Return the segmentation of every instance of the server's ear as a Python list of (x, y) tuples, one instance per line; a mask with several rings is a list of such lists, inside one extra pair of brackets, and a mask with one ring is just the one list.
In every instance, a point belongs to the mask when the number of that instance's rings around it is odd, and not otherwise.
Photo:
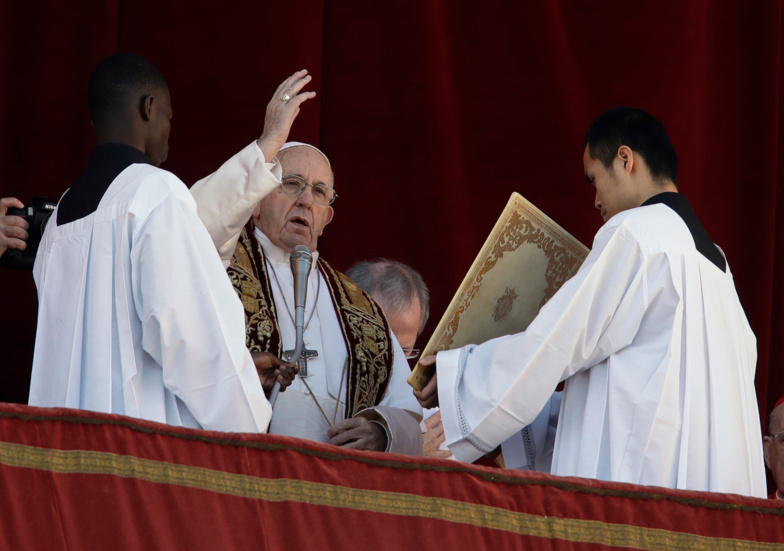
[(627, 174), (631, 173), (631, 172), (634, 167), (635, 159), (635, 155), (632, 149), (625, 145), (619, 147), (616, 157), (616, 160), (620, 166), (620, 169)]
[(147, 122), (151, 120), (153, 108), (153, 104), (155, 100), (154, 95), (149, 95), (144, 97), (140, 100), (139, 107), (140, 114), (143, 120)]

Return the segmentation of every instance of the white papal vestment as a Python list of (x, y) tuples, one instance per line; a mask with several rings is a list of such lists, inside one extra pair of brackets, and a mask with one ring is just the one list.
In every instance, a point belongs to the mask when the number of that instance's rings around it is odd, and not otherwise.
[(29, 404), (71, 407), (133, 416), (176, 425), (223, 430), (255, 432), (266, 430), (272, 411), (263, 393), (253, 362), (244, 344), (244, 315), (204, 224), (197, 218), (195, 201), (183, 183), (172, 174), (147, 164), (132, 164), (113, 181), (94, 213), (62, 226), (56, 225), (57, 211), (48, 224), (37, 255), (34, 272), (39, 296), (39, 317)]
[[(312, 268), (307, 281), (304, 340), (306, 349), (317, 351), (318, 356), (307, 361), (309, 377), (305, 380), (298, 376), (286, 390), (278, 395), (269, 432), (321, 442), (328, 442), (327, 430), (335, 423), (345, 418), (345, 399), (348, 376), (345, 370), (347, 355), (345, 340), (328, 286), (317, 266), (318, 252), (314, 250)], [(400, 345), (394, 335), (390, 332), (394, 361), (388, 387), (378, 407), (365, 409), (356, 414), (380, 422), (387, 432), (388, 442), (387, 451), (409, 454), (422, 454), (422, 447), (419, 423), (408, 412), (421, 416), (422, 410), (407, 383), (410, 368)], [(293, 305), (294, 289), (289, 254), (272, 243), (257, 227), (254, 232), (266, 256), (269, 277), (283, 350), (293, 350), (296, 342)]]
[(688, 489), (766, 496), (760, 425), (754, 383), (756, 360), (755, 340), (737, 295), (728, 266), (725, 273), (698, 252), (685, 222), (668, 206), (656, 204), (625, 211), (611, 218), (596, 235), (592, 251), (577, 274), (558, 291), (525, 332), (438, 354), (438, 391), (447, 443), (457, 458), (470, 462), (500, 444), (535, 418), (559, 382), (565, 381), (552, 465), (553, 474)]

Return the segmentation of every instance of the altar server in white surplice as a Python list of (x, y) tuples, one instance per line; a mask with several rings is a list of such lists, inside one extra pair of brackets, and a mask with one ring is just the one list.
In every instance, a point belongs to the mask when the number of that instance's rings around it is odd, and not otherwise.
[[(258, 360), (245, 349), (242, 308), (225, 273), (216, 246), (226, 246), (226, 240), (214, 241), (197, 214), (197, 203), (179, 178), (157, 167), (166, 159), (172, 110), (168, 88), (161, 74), (145, 60), (132, 54), (114, 54), (100, 63), (91, 77), (87, 95), (97, 142), (85, 171), (63, 197), (47, 225), (33, 269), (39, 296), (39, 316), (29, 403), (33, 405), (67, 407), (122, 414), (182, 426), (230, 431), (255, 432), (266, 431), (272, 411), (265, 395), (276, 378), (288, 386), (294, 370), (280, 365), (259, 371)], [(296, 94), (309, 79), (300, 71), (281, 85), (294, 95), (290, 102), (271, 101), (264, 128), (275, 127), (271, 141), (267, 132), (232, 162), (245, 166), (244, 179), (235, 179), (225, 166), (209, 179), (214, 192), (226, 182), (231, 189), (251, 186), (257, 199), (278, 185), (263, 157), (273, 158), (284, 142), (299, 105), (313, 93)], [(231, 209), (214, 209), (210, 214), (232, 227)], [(253, 185), (247, 178), (249, 170), (264, 181)], [(244, 221), (249, 211), (237, 215)], [(235, 209), (248, 209), (236, 203)]]
[(524, 332), (436, 355), (437, 374), (417, 396), (425, 406), (440, 402), (447, 444), (459, 459), (470, 461), (491, 450), (532, 421), (561, 380), (565, 383), (552, 462), (553, 474), (677, 488), (765, 496), (766, 492), (754, 374), (756, 365), (755, 339), (740, 303), (723, 253), (715, 246), (676, 186), (677, 158), (663, 125), (641, 109), (618, 108), (601, 115), (587, 133), (583, 158), (586, 178), (596, 189), (596, 205), (606, 222), (595, 237), (593, 248), (579, 272), (561, 288)]

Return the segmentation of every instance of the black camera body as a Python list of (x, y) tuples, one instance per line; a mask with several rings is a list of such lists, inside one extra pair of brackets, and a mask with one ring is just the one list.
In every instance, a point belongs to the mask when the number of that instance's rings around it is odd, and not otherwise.
[(9, 249), (0, 257), (0, 266), (10, 268), (24, 270), (32, 270), (40, 241), (44, 230), (49, 218), (56, 207), (58, 203), (42, 196), (37, 196), (25, 208), (8, 208), (6, 215), (15, 215), (24, 218), (29, 224), (27, 246), (25, 250)]

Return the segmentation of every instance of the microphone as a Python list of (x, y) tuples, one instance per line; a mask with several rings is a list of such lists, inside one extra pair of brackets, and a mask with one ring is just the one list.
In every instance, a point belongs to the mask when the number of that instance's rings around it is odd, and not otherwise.
[[(290, 255), (290, 262), (293, 278), (294, 294), (296, 339), (294, 352), (288, 359), (289, 361), (298, 362), (305, 348), (304, 341), (304, 319), (307, 294), (307, 281), (312, 265), (312, 255), (310, 249), (304, 245), (297, 245)], [(280, 383), (276, 380), (270, 395), (270, 404), (274, 407), (280, 388)]]
[(295, 314), (295, 327), (297, 330), (297, 338), (295, 350), (295, 356), (298, 358), (302, 351), (300, 350), (301, 336), (300, 327), (304, 333), (304, 318), (307, 289), (307, 279), (311, 270), (312, 260), (312, 255), (310, 249), (304, 245), (297, 245), (293, 250), (290, 256), (290, 264), (293, 276), (294, 292)]

